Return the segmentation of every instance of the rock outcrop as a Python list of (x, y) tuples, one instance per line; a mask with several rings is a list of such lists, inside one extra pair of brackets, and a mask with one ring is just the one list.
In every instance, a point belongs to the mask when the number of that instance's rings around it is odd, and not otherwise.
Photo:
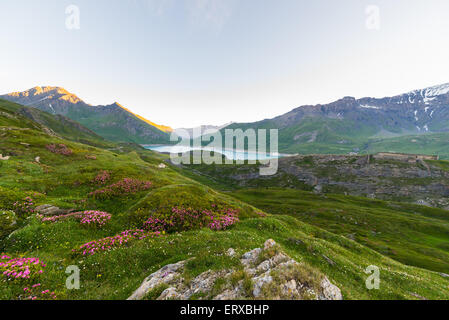
[[(230, 270), (208, 271), (202, 273), (188, 282), (183, 276), (185, 266), (188, 260), (165, 266), (145, 279), (139, 288), (130, 296), (127, 300), (140, 300), (152, 296), (159, 300), (188, 300), (194, 296), (199, 299), (230, 300), (248, 299), (275, 300), (285, 299), (296, 300), (312, 299), (317, 300), (343, 300), (340, 289), (331, 283), (329, 279), (306, 264), (300, 263), (283, 253), (274, 240), (270, 239), (265, 242), (264, 248), (257, 248), (243, 254), (239, 260), (240, 265)], [(231, 257), (236, 256), (235, 250), (231, 248), (225, 254)]]
[(35, 209), (37, 213), (46, 216), (51, 216), (68, 214), (73, 212), (76, 210), (66, 209), (62, 209), (52, 205), (46, 204), (36, 207)]
[(278, 172), (272, 176), (261, 176), (257, 167), (245, 166), (240, 167), (236, 170), (231, 170), (218, 166), (213, 167), (201, 166), (194, 169), (211, 177), (218, 176), (245, 188), (252, 188), (267, 185), (285, 188), (294, 188), (317, 193), (333, 193), (367, 197), (374, 199), (399, 201), (420, 204), (434, 207), (449, 208), (449, 172), (441, 163), (416, 159), (417, 156), (404, 156), (404, 160), (400, 160), (400, 155), (396, 158), (389, 158), (382, 153), (375, 156), (359, 155), (350, 156), (346, 155), (302, 155), (280, 158)]

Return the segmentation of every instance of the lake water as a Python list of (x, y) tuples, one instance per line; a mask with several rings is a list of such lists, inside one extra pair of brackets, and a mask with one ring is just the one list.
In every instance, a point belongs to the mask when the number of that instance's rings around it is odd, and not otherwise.
[(215, 151), (220, 153), (224, 155), (229, 159), (236, 160), (260, 160), (275, 159), (286, 156), (278, 153), (274, 154), (261, 153), (244, 151), (234, 150), (220, 149), (216, 149), (204, 147), (203, 148), (197, 147), (176, 146), (170, 145), (163, 145), (161, 146), (143, 146), (147, 149), (155, 151), (161, 153), (173, 153), (177, 154), (197, 150), (211, 151)]

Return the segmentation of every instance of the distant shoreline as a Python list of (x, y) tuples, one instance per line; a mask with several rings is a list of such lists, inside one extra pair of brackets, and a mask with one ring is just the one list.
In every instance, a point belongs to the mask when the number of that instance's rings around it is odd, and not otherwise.
[[(265, 152), (267, 153), (261, 152), (250, 151), (251, 153), (259, 155), (279, 156), (279, 158), (284, 157), (289, 157), (296, 156), (296, 154), (273, 153)], [(144, 144), (146, 145), (140, 145), (143, 147), (150, 150), (152, 150), (148, 148), (155, 147), (174, 147), (177, 145), (156, 144)], [(214, 149), (205, 147), (188, 147), (192, 149), (188, 151), (192, 151), (199, 150), (210, 151), (215, 151)], [(226, 148), (222, 148), (222, 151), (235, 152), (244, 153), (249, 151), (247, 150), (238, 150)], [(168, 152), (158, 152), (160, 153), (167, 154), (171, 154)], [(216, 151), (217, 152), (221, 153), (220, 151)]]

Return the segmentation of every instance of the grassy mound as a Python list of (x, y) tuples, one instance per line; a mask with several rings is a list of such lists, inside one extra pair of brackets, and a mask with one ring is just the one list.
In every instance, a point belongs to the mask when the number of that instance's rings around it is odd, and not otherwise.
[(207, 210), (213, 210), (216, 208), (230, 208), (238, 211), (239, 218), (255, 217), (257, 210), (253, 207), (226, 195), (217, 192), (205, 186), (198, 184), (184, 184), (180, 185), (170, 185), (159, 188), (149, 193), (142, 199), (129, 209), (129, 211), (122, 217), (129, 220), (130, 225), (135, 226), (139, 226), (143, 224), (145, 220), (152, 216), (160, 217), (161, 216), (169, 217), (173, 214), (172, 209), (178, 207), (200, 211)]

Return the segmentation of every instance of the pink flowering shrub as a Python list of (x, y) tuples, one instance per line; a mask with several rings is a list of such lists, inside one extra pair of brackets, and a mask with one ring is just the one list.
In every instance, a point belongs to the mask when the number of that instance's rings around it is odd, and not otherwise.
[(118, 248), (122, 247), (128, 244), (133, 241), (138, 240), (160, 236), (160, 232), (149, 232), (145, 230), (139, 229), (135, 229), (133, 230), (127, 230), (117, 235), (111, 237), (107, 237), (99, 240), (95, 240), (81, 245), (79, 248), (71, 250), (75, 253), (73, 254), (84, 256), (89, 255), (93, 255), (99, 252), (109, 251)]
[(100, 228), (104, 226), (111, 218), (111, 214), (105, 212), (97, 211), (86, 211), (80, 214), (80, 222), (82, 225), (91, 226), (95, 226)]
[(137, 193), (138, 192), (147, 190), (151, 188), (152, 184), (150, 181), (143, 181), (136, 179), (129, 178), (125, 178), (118, 182), (101, 189), (95, 191), (90, 193), (89, 196), (96, 199), (105, 200), (110, 199), (116, 197), (124, 196)]
[(91, 211), (78, 212), (64, 215), (53, 216), (49, 217), (42, 217), (41, 220), (43, 222), (50, 222), (52, 223), (72, 217), (79, 220), (82, 225), (87, 226), (94, 226), (100, 228), (107, 224), (113, 215), (106, 212), (89, 210)]
[(263, 218), (267, 216), (265, 213), (261, 212), (256, 212), (256, 213), (259, 217)]
[(148, 220), (144, 222), (144, 228), (151, 231), (172, 232), (176, 232), (207, 227), (213, 230), (224, 230), (231, 226), (239, 221), (238, 215), (238, 211), (230, 208), (219, 209), (215, 207), (213, 210), (194, 210), (190, 208), (173, 207), (170, 215), (162, 214), (151, 216)]
[(73, 152), (73, 151), (63, 144), (48, 144), (50, 145), (46, 145), (47, 150), (53, 153), (68, 156), (74, 153)]
[(107, 171), (103, 170), (94, 178), (93, 182), (96, 184), (104, 185), (110, 178), (110, 173)]
[(8, 255), (2, 254), (0, 257), (0, 276), (6, 277), (7, 280), (11, 280), (28, 279), (34, 278), (43, 273), (43, 269), (47, 266), (37, 258), (12, 258)]
[(18, 201), (13, 204), (13, 209), (17, 215), (21, 218), (25, 218), (29, 216), (34, 213), (35, 213), (34, 207), (35, 203), (31, 197), (27, 196), (22, 201)]
[(164, 232), (175, 226), (175, 223), (172, 221), (165, 221), (167, 220), (151, 217), (144, 222), (144, 228), (148, 230), (150, 230), (154, 232)]
[(213, 230), (217, 231), (226, 229), (233, 225), (239, 221), (238, 215), (238, 211), (236, 210), (230, 209), (226, 209), (221, 212), (217, 213), (218, 212), (206, 212), (206, 215), (209, 217), (210, 221), (208, 224), (208, 227)]
[(43, 289), (41, 283), (36, 283), (38, 284), (35, 284), (30, 287), (26, 287), (23, 289), (24, 293), (23, 299), (26, 300), (56, 300), (57, 298), (55, 292), (51, 291), (47, 289)]

